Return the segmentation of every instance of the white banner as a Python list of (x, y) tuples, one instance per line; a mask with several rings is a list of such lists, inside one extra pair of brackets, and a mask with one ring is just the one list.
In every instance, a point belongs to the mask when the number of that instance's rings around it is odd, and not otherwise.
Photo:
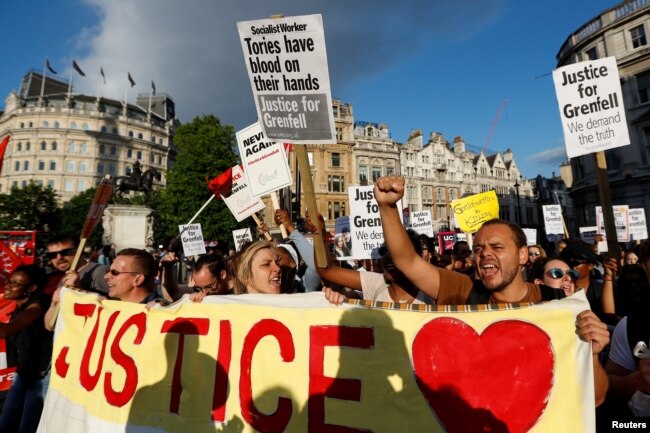
[(292, 184), (291, 173), (283, 144), (267, 139), (259, 123), (255, 123), (237, 132), (236, 136), (243, 168), (252, 197), (264, 196)]
[(547, 235), (558, 234), (564, 234), (564, 229), (562, 215), (561, 205), (543, 205), (543, 213), (545, 224), (545, 230)]
[(265, 207), (264, 203), (261, 199), (253, 197), (246, 181), (242, 168), (238, 164), (232, 168), (232, 194), (228, 197), (223, 197), (223, 200), (237, 221), (239, 222)]
[(553, 75), (563, 128), (567, 154), (571, 158), (630, 144), (617, 64), (615, 56), (572, 64), (553, 71)]
[(304, 144), (335, 144), (336, 140), (324, 32), (321, 14), (273, 19), (264, 19), (237, 23), (247, 69), (251, 83), (259, 120), (267, 136), (271, 139), (286, 142)]
[(526, 236), (527, 240), (527, 245), (536, 245), (537, 243), (537, 229), (533, 228), (522, 228)]
[(205, 244), (200, 224), (192, 224), (188, 225), (179, 225), (180, 235), (185, 256), (201, 255), (206, 253)]
[(434, 235), (431, 214), (430, 210), (425, 210), (419, 211), (410, 212), (410, 227), (417, 233), (426, 235), (432, 238)]
[[(374, 197), (373, 185), (368, 186), (352, 186), (348, 188), (349, 201), (350, 205), (350, 226), (352, 234), (352, 256), (357, 259), (361, 259), (380, 258), (378, 249), (384, 242), (383, 231), (380, 218), (378, 205)], [(397, 204), (397, 209), (402, 209), (402, 202), (401, 199)], [(403, 214), (399, 211), (400, 220)]]
[[(617, 238), (617, 242), (628, 242), (630, 239), (630, 231), (628, 215), (629, 207), (626, 205), (614, 205), (612, 207), (614, 215), (614, 223), (616, 228)], [(607, 238), (604, 220), (601, 206), (596, 206), (596, 218), (598, 234), (601, 234), (605, 239)]]

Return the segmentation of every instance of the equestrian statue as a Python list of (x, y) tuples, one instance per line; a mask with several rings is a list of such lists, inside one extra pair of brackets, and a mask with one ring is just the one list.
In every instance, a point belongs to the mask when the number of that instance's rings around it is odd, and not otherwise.
[(143, 173), (139, 161), (135, 161), (132, 173), (127, 176), (119, 176), (114, 179), (114, 195), (117, 196), (122, 197), (123, 193), (130, 191), (141, 192), (147, 192), (152, 191), (152, 186), (154, 178), (158, 178), (160, 174), (158, 170), (154, 168), (150, 168)]

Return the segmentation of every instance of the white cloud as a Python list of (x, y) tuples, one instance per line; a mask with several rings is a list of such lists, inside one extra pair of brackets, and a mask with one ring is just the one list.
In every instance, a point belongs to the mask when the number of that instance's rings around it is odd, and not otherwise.
[(545, 150), (528, 156), (525, 160), (540, 164), (558, 166), (562, 163), (568, 159), (565, 146), (562, 145), (557, 147)]
[[(110, 98), (123, 99), (128, 86), (127, 75), (129, 71), (138, 85), (132, 89), (128, 88), (129, 101), (134, 101), (137, 93), (149, 93), (151, 80), (155, 81), (158, 93), (166, 92), (174, 99), (180, 119), (184, 122), (204, 113), (216, 114), (224, 122), (239, 128), (255, 122), (255, 109), (236, 27), (238, 21), (260, 19), (280, 12), (286, 16), (323, 13), (333, 96), (343, 95), (358, 82), (408, 58), (427, 45), (442, 40), (467, 39), (495, 21), (500, 14), (503, 0), (467, 0), (459, 4), (451, 0), (397, 2), (386, 0), (339, 2), (320, 0), (305, 2), (282, 0), (267, 1), (243, 0), (234, 1), (194, 0), (84, 0), (97, 10), (101, 21), (96, 26), (84, 29), (80, 34), (77, 46), (86, 48), (88, 55), (76, 59), (89, 77), (76, 83), (79, 91), (90, 94), (97, 92)], [(100, 65), (105, 70), (107, 86), (100, 86)]]

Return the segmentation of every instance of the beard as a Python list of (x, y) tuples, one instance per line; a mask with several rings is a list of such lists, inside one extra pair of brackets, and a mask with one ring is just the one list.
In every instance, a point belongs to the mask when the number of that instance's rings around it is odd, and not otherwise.
[(515, 266), (512, 270), (505, 272), (501, 267), (502, 277), (500, 281), (496, 281), (492, 280), (489, 283), (482, 279), (483, 283), (487, 290), (491, 292), (499, 292), (505, 289), (509, 285), (510, 285), (515, 278), (519, 272), (519, 268)]

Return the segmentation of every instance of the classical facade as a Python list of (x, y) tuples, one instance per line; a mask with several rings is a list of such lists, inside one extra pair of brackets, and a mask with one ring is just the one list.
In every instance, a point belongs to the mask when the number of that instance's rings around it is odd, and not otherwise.
[[(627, 205), (631, 208), (644, 208), (647, 217), (650, 210), (650, 46), (647, 35), (650, 30), (650, 0), (637, 0), (624, 2), (606, 11), (583, 25), (566, 39), (557, 56), (558, 67), (586, 60), (615, 56), (617, 59), (631, 145), (605, 151), (608, 175), (614, 205)], [(570, 159), (571, 176), (565, 178), (574, 204), (578, 226), (595, 226), (595, 206), (600, 205), (593, 154)]]
[(114, 177), (131, 174), (135, 163), (139, 161), (143, 174), (150, 169), (156, 169), (152, 187), (161, 189), (165, 184), (165, 174), (173, 162), (176, 152), (173, 142), (173, 134), (178, 122), (174, 114), (174, 103), (168, 95), (156, 95), (151, 98), (151, 111), (149, 111), (149, 95), (140, 95), (135, 105), (95, 96), (67, 94), (68, 83), (48, 76), (43, 84), (43, 74), (31, 70), (24, 78), (19, 92), (9, 94), (6, 100), (5, 111), (0, 114), (0, 137), (10, 133), (11, 138), (4, 157), (0, 179), (0, 193), (6, 193), (13, 187), (23, 187), (31, 181), (54, 188), (63, 203), (81, 192), (96, 185), (106, 173)]

